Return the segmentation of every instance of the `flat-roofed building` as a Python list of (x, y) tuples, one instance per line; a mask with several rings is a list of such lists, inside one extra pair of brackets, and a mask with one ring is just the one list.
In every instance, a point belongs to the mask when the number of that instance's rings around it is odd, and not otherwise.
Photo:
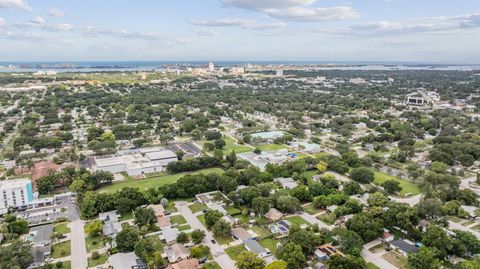
[(14, 180), (10, 180), (0, 181), (0, 213), (4, 213), (10, 208), (27, 208), (32, 204), (34, 200), (33, 189), (32, 184), (30, 179), (18, 179)]

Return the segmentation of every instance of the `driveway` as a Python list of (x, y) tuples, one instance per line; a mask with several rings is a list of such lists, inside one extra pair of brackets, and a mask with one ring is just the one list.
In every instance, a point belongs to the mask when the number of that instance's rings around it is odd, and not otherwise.
[(213, 236), (211, 232), (207, 230), (194, 214), (189, 210), (187, 202), (176, 202), (175, 205), (178, 209), (180, 214), (186, 219), (187, 223), (191, 226), (193, 230), (197, 229), (205, 231), (206, 236), (202, 242), (202, 243), (210, 248), (213, 257), (215, 261), (219, 264), (221, 268), (233, 268), (231, 269), (237, 268), (234, 261), (225, 253), (224, 248), (217, 243), (215, 245), (210, 241), (213, 240)]
[(368, 262), (372, 263), (378, 267), (384, 269), (398, 269), (398, 268), (385, 260), (385, 259), (381, 258), (379, 254), (376, 254), (369, 251), (370, 248), (382, 242), (378, 239), (363, 245), (363, 248), (361, 252), (361, 256)]
[(318, 225), (320, 229), (325, 228), (323, 229), (331, 230), (336, 227), (333, 225), (328, 225), (319, 220), (314, 216), (308, 213), (304, 212), (303, 212), (299, 215), (303, 218), (308, 222), (313, 225)]
[(422, 197), (422, 194), (419, 194), (414, 196), (406, 198), (399, 198), (391, 196), (389, 196), (392, 201), (400, 203), (406, 203), (411, 206), (414, 206), (419, 203)]
[(463, 226), (462, 224), (456, 223), (452, 221), (448, 221), (450, 230), (451, 229), (454, 229), (469, 232), (476, 236), (479, 240), (480, 238), (480, 232), (477, 231), (467, 227)]

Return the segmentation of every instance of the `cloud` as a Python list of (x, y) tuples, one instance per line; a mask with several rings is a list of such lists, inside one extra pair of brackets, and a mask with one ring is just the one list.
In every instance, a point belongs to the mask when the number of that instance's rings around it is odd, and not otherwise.
[(268, 30), (281, 28), (287, 25), (284, 23), (259, 23), (255, 20), (248, 19), (232, 18), (222, 18), (224, 19), (210, 20), (191, 20), (190, 23), (194, 25), (200, 26), (215, 27), (239, 27), (244, 29), (261, 30)]
[(210, 29), (204, 29), (202, 30), (195, 30), (194, 32), (201, 36), (219, 36), (220, 34), (220, 33), (214, 30)]
[(264, 13), (271, 17), (284, 20), (308, 22), (313, 22), (352, 19), (358, 18), (359, 14), (350, 6), (339, 6), (320, 8), (310, 6), (318, 0), (266, 0), (262, 1), (254, 0), (223, 0), (224, 5), (228, 7), (235, 7)]
[(34, 24), (41, 25), (46, 23), (45, 19), (42, 17), (38, 16), (30, 20), (30, 23)]
[(223, 18), (225, 19), (209, 20), (191, 20), (190, 23), (194, 25), (202, 26), (215, 27), (247, 27), (247, 26), (255, 24), (257, 22), (254, 20), (245, 19), (229, 18)]
[(49, 15), (53, 17), (62, 17), (66, 16), (65, 12), (59, 9), (55, 8), (51, 9), (46, 13)]
[(360, 36), (367, 35), (396, 35), (414, 33), (430, 33), (465, 29), (470, 28), (480, 27), (480, 13), (473, 13), (475, 14), (449, 17), (429, 17), (412, 19), (400, 22), (390, 21), (381, 21), (355, 25), (344, 28), (328, 29), (317, 29), (316, 32), (327, 33), (342, 35), (356, 35)]
[(23, 0), (0, 0), (0, 10), (1, 8), (8, 9), (17, 9), (25, 11), (30, 11), (32, 10), (28, 3)]
[(4, 18), (0, 17), (0, 28), (6, 27), (7, 25), (7, 24)]
[(37, 42), (42, 41), (46, 41), (51, 40), (42, 35), (30, 33), (26, 33), (22, 32), (21, 33), (8, 31), (0, 31), (0, 39), (19, 40), (33, 41)]

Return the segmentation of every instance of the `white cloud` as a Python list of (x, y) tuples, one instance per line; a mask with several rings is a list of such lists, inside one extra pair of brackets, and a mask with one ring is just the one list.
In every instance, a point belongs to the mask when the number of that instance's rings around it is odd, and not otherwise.
[(66, 16), (65, 12), (59, 9), (55, 8), (52, 8), (54, 9), (50, 9), (47, 13), (49, 13), (47, 14), (53, 17), (62, 17)]
[(45, 19), (42, 17), (38, 16), (34, 18), (29, 21), (33, 24), (41, 25), (46, 23)]
[(7, 25), (7, 24), (4, 18), (0, 17), (0, 28), (6, 27)]
[(265, 23), (263, 24), (256, 24), (250, 27), (251, 29), (258, 30), (269, 30), (276, 29), (288, 26), (284, 23)]
[(23, 0), (0, 0), (0, 8), (18, 9), (26, 11), (30, 11), (32, 10), (28, 3)]
[(219, 36), (220, 34), (220, 33), (214, 30), (210, 29), (202, 29), (200, 30), (195, 30), (194, 32), (201, 36)]
[(225, 19), (209, 20), (190, 20), (191, 24), (195, 25), (213, 27), (247, 27), (247, 26), (255, 24), (257, 22), (254, 20), (245, 19), (229, 18), (223, 18)]
[(428, 33), (448, 31), (458, 30), (470, 28), (480, 27), (480, 13), (473, 13), (475, 14), (449, 17), (428, 17), (412, 19), (400, 22), (392, 21), (381, 21), (350, 26), (346, 28), (328, 29), (317, 29), (316, 32), (329, 33), (343, 35), (394, 35), (414, 33)]
[(223, 3), (227, 6), (240, 8), (264, 13), (271, 17), (278, 18), (278, 19), (296, 21), (313, 22), (352, 19), (360, 17), (359, 15), (351, 6), (339, 6), (319, 8), (311, 6), (318, 0), (266, 0), (262, 1), (256, 0), (223, 0)]

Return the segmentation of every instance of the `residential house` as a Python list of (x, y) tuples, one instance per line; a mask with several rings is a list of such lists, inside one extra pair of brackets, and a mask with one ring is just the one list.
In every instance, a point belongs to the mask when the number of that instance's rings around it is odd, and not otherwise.
[(168, 244), (166, 245), (171, 245), (175, 243), (177, 237), (180, 232), (178, 228), (167, 228), (161, 231), (160, 239), (165, 241)]
[(116, 269), (147, 269), (147, 266), (145, 262), (141, 259), (133, 252), (128, 252), (130, 253), (117, 253), (110, 256), (109, 255), (108, 261), (108, 265)]
[(105, 212), (99, 214), (99, 219), (104, 223), (102, 231), (104, 236), (112, 237), (113, 238), (122, 230), (122, 226), (119, 221), (119, 215), (118, 215), (116, 210)]
[(390, 247), (405, 256), (410, 253), (415, 253), (418, 251), (418, 247), (412, 242), (408, 240), (402, 239), (398, 239), (400, 240), (393, 240), (389, 242)]
[(470, 218), (475, 219), (477, 216), (477, 212), (478, 208), (474, 206), (461, 205), (460, 208), (467, 212)]
[(251, 235), (248, 231), (243, 228), (239, 227), (240, 228), (233, 228), (231, 231), (232, 236), (237, 239), (243, 241), (241, 242), (246, 242), (244, 241), (255, 239), (255, 237)]
[(149, 208), (153, 210), (156, 218), (157, 224), (162, 229), (171, 227), (172, 225), (169, 218), (165, 214), (165, 210), (163, 206), (161, 205), (150, 205), (146, 207)]
[(164, 251), (167, 258), (170, 263), (175, 263), (180, 261), (189, 257), (189, 252), (183, 244), (176, 243), (165, 248)]
[(298, 183), (292, 178), (288, 178), (280, 177), (279, 178), (275, 178), (274, 181), (275, 182), (281, 185), (283, 188), (288, 189), (292, 189), (296, 187), (297, 187)]
[(199, 261), (198, 259), (193, 258), (191, 259), (185, 259), (171, 265), (171, 269), (195, 269), (200, 268)]
[(50, 237), (53, 232), (53, 226), (51, 223), (46, 225), (36, 226), (31, 228), (27, 240), (31, 241), (32, 245), (31, 250), (34, 261), (30, 267), (35, 268), (39, 267), (43, 264), (44, 260), (50, 256), (51, 252), (51, 247), (52, 241)]
[(259, 244), (256, 240), (247, 240), (244, 244), (245, 248), (249, 251), (255, 254), (260, 258), (263, 258), (271, 255), (271, 252), (266, 249)]
[(264, 216), (270, 221), (277, 221), (281, 219), (284, 215), (284, 214), (275, 208), (270, 208), (270, 209)]
[(337, 255), (344, 256), (344, 254), (337, 249), (337, 248), (330, 244), (324, 244), (320, 246), (315, 250), (314, 254), (317, 259), (321, 261), (324, 261), (328, 259), (333, 255)]

